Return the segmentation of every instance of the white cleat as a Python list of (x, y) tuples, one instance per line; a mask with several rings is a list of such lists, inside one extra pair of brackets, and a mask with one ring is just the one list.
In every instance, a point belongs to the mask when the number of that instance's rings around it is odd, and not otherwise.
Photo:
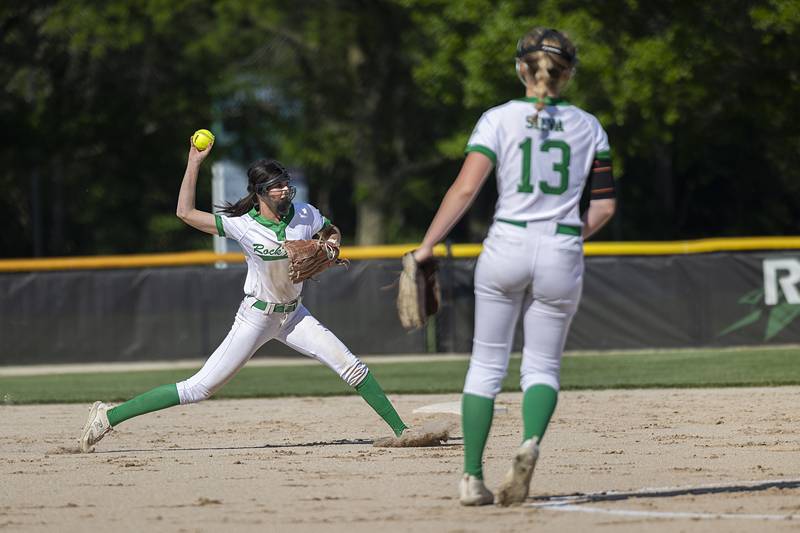
[(476, 506), (492, 504), (494, 501), (494, 496), (490, 490), (486, 487), (483, 481), (472, 475), (465, 473), (460, 482), (459, 488), (461, 505), (468, 506)]
[(495, 503), (502, 506), (506, 506), (523, 503), (529, 494), (530, 482), (539, 453), (538, 441), (535, 439), (528, 439), (519, 447), (513, 460), (512, 466), (507, 473), (503, 482), (497, 492)]
[(99, 401), (94, 403), (90, 411), (89, 417), (84, 427), (80, 443), (81, 452), (88, 453), (94, 451), (94, 445), (98, 442), (108, 433), (113, 429), (108, 420), (107, 413), (111, 406)]

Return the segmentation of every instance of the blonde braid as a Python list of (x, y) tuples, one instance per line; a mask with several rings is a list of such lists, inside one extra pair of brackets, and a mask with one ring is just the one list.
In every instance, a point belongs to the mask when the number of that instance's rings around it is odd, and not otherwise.
[(536, 111), (534, 117), (534, 121), (538, 120), (538, 115), (546, 106), (545, 100), (549, 91), (555, 87), (550, 72), (556, 65), (547, 53), (541, 52), (537, 52), (533, 54), (532, 61), (526, 61), (529, 71), (533, 73), (534, 83), (533, 91), (538, 100), (535, 105)]

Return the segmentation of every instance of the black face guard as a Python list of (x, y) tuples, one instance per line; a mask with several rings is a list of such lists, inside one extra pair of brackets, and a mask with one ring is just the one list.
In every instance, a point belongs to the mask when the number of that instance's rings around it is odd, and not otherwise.
[[(541, 51), (558, 55), (566, 60), (571, 68), (577, 64), (577, 59), (571, 54), (566, 51), (567, 44), (561, 34), (556, 29), (547, 29), (536, 42), (527, 46), (523, 46), (523, 39), (519, 39), (516, 52), (516, 58), (519, 59), (532, 52)], [(560, 46), (553, 46), (548, 44), (544, 44), (544, 40), (554, 40), (558, 42)]]
[(289, 185), (286, 194), (278, 200), (273, 200), (269, 195), (270, 188), (282, 182), (290, 182), (291, 176), (285, 168), (280, 167), (282, 172), (276, 176), (256, 185), (255, 190), (257, 195), (263, 199), (270, 207), (275, 212), (281, 216), (287, 215), (297, 191), (294, 186)]
[(287, 202), (291, 203), (295, 196), (297, 191), (296, 187), (292, 186), (288, 186), (288, 191), (286, 196), (283, 200), (287, 201)]
[[(278, 165), (281, 170), (281, 173), (261, 183), (257, 184), (255, 190), (258, 195), (266, 197), (269, 189), (276, 184), (283, 182), (291, 182), (291, 176), (287, 170), (281, 166)], [(291, 193), (292, 199), (295, 193)], [(295, 188), (290, 186), (290, 190)]]
[[(261, 197), (265, 198), (269, 198), (269, 189), (276, 184), (275, 183), (269, 184), (263, 183), (256, 186), (256, 194)], [(291, 201), (296, 194), (296, 187), (289, 185), (288, 190), (286, 197)], [(280, 180), (283, 181), (288, 181), (286, 180)]]
[(259, 191), (263, 189), (263, 193), (259, 192), (259, 195), (270, 208), (279, 215), (283, 216), (287, 214), (292, 204), (292, 201), (296, 194), (296, 188), (293, 186), (289, 186), (287, 191), (284, 196), (276, 200), (269, 196), (268, 192), (269, 192), (268, 188), (259, 186)]

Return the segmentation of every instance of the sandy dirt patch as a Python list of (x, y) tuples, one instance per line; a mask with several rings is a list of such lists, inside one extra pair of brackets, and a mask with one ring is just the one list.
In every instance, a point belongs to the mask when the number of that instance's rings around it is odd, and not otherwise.
[[(460, 428), (447, 446), (423, 449), (383, 449), (370, 446), (371, 439), (387, 435), (389, 430), (359, 397), (211, 401), (189, 406), (181, 406), (128, 421), (103, 440), (94, 454), (74, 453), (89, 405), (0, 406), (0, 531), (376, 531), (453, 532), (536, 531), (779, 531), (800, 530), (800, 444), (797, 440), (799, 387), (780, 388), (564, 392), (543, 445), (530, 500), (517, 508), (464, 508), (458, 505), (456, 488), (462, 463)], [(509, 411), (496, 416), (486, 455), (485, 473), (489, 487), (497, 486), (520, 439), (519, 394), (503, 394), (497, 402)], [(419, 406), (458, 400), (458, 394), (391, 396), (404, 419), (416, 424), (435, 419), (459, 420), (455, 415), (411, 414)]]

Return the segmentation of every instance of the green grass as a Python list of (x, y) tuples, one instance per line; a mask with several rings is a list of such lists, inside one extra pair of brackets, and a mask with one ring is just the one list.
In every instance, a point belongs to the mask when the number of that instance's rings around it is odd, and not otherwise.
[[(768, 386), (800, 384), (800, 349), (758, 349), (735, 351), (683, 351), (640, 354), (615, 354), (566, 357), (563, 362), (562, 388), (566, 390), (688, 387)], [(148, 371), (9, 377), (0, 377), (0, 403), (8, 404), (89, 402), (98, 399), (109, 401), (122, 401), (156, 386), (182, 380), (193, 374), (191, 370)], [(320, 365), (310, 366), (263, 367), (245, 368), (217, 394), (214, 398), (247, 398), (293, 396), (317, 396), (349, 394), (354, 392), (328, 369)], [(442, 393), (461, 392), (468, 362), (447, 360), (422, 363), (374, 363), (369, 366), (388, 393)], [(519, 358), (513, 358), (503, 387), (504, 391), (517, 391), (519, 386)]]

